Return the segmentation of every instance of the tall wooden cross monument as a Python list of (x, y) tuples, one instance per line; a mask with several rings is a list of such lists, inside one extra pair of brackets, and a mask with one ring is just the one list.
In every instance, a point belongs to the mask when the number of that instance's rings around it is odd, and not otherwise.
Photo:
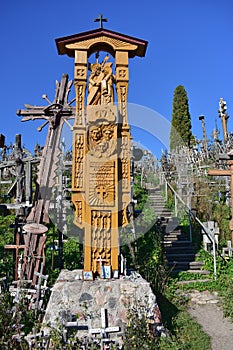
[(101, 25), (98, 29), (56, 39), (56, 43), (59, 55), (66, 54), (74, 59), (74, 82), (76, 94), (76, 114), (73, 131), (72, 190), (72, 200), (76, 208), (74, 221), (76, 225), (84, 230), (84, 271), (89, 271), (100, 276), (102, 264), (109, 267), (113, 270), (118, 270), (119, 240), (119, 228), (123, 227), (128, 224), (127, 209), (130, 202), (130, 128), (128, 122), (127, 107), (128, 85), (129, 81), (128, 60), (136, 56), (144, 57), (147, 45), (146, 41), (104, 29)]

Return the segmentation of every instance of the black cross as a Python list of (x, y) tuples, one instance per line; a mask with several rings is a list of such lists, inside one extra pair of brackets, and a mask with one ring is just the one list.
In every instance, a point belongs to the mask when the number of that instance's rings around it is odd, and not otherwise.
[(104, 19), (102, 14), (99, 14), (99, 17), (94, 19), (94, 22), (99, 22), (99, 28), (103, 28), (103, 22), (107, 22), (108, 21), (105, 17)]

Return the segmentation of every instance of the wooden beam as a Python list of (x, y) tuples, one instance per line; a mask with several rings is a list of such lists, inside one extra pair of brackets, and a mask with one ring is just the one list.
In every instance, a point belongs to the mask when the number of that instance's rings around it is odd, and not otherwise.
[(4, 248), (7, 249), (24, 249), (25, 247), (25, 245), (5, 245)]
[(219, 169), (211, 169), (209, 170), (208, 171), (208, 175), (215, 176), (231, 176), (232, 174), (233, 173), (229, 170)]

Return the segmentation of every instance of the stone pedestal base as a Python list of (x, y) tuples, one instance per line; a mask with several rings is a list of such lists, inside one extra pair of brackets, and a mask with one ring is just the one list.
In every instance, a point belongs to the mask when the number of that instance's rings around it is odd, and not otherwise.
[(134, 306), (138, 309), (144, 308), (150, 323), (161, 324), (161, 317), (155, 296), (152, 291), (148, 282), (135, 272), (130, 275), (117, 279), (96, 279), (93, 281), (82, 280), (82, 270), (76, 270), (70, 271), (66, 270), (62, 270), (53, 288), (44, 318), (44, 323), (49, 324), (53, 327), (58, 327), (58, 324), (66, 325), (70, 322), (76, 322), (77, 334), (79, 338), (92, 333), (91, 330), (102, 327), (103, 323), (101, 319), (101, 309), (106, 309), (106, 327), (119, 327), (119, 331), (113, 332), (109, 332), (108, 336), (112, 339), (123, 335), (125, 326), (128, 321), (127, 316), (127, 312), (130, 307)]

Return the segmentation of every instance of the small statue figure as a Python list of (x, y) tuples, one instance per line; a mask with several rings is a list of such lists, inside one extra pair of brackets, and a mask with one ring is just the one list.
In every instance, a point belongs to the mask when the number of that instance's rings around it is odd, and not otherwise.
[(107, 62), (109, 57), (107, 54), (102, 64), (97, 62), (90, 65), (91, 72), (89, 80), (88, 93), (87, 104), (90, 105), (108, 104), (114, 102), (114, 96), (113, 85), (115, 78), (112, 72), (112, 62)]

